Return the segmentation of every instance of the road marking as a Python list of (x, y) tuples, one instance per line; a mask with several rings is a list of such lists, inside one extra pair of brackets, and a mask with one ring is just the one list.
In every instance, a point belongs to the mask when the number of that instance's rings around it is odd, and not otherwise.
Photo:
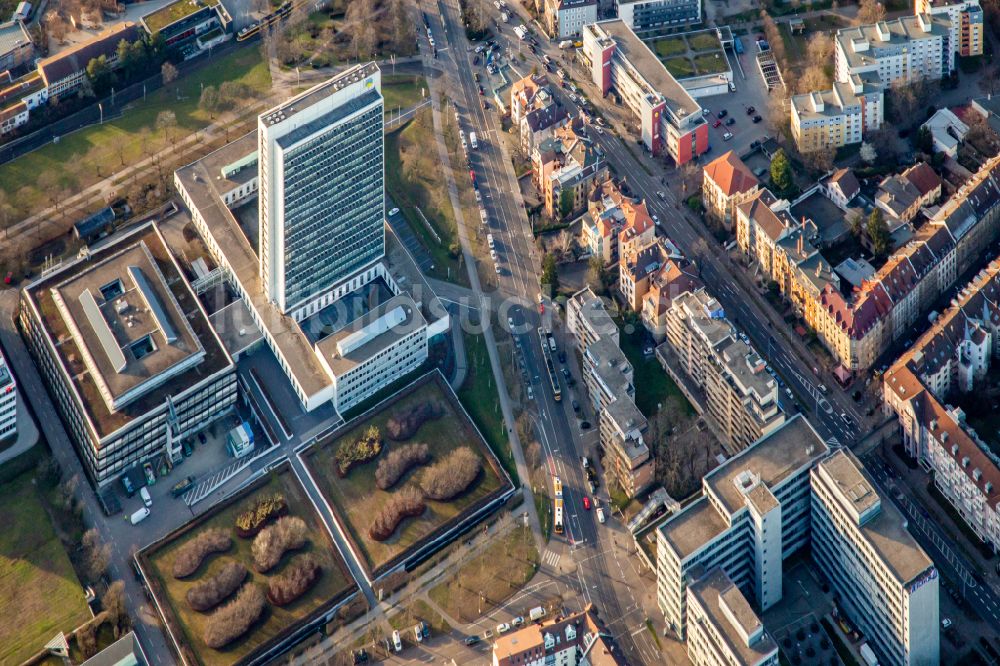
[(561, 556), (560, 554), (548, 549), (546, 549), (543, 554), (542, 559), (543, 563), (547, 564), (552, 568), (556, 568), (561, 560)]

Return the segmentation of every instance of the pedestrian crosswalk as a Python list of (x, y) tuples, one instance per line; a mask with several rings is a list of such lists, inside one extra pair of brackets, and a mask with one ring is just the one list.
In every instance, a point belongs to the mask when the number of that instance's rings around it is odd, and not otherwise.
[(546, 549), (542, 555), (542, 559), (543, 563), (548, 565), (553, 568), (557, 567), (561, 558), (560, 554), (550, 550)]
[(231, 463), (225, 467), (215, 472), (200, 482), (183, 496), (184, 502), (189, 506), (193, 505), (204, 498), (231, 478), (240, 472), (251, 463), (253, 459), (248, 456)]

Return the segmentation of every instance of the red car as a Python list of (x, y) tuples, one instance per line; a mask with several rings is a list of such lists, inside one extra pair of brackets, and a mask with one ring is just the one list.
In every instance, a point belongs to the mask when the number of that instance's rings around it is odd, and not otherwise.
[(585, 510), (590, 510), (591, 506), (591, 503), (589, 497), (585, 496), (582, 499), (582, 503)]
[(717, 128), (721, 126), (722, 125), (722, 121), (720, 120), (715, 120), (713, 124), (713, 128)]

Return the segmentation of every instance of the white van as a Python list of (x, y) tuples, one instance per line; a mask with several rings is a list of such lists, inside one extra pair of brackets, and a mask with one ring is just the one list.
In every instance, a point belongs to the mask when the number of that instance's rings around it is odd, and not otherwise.
[(401, 652), (403, 648), (401, 639), (399, 631), (395, 630), (392, 635), (393, 649), (394, 647), (395, 652)]
[(546, 615), (546, 611), (544, 607), (539, 606), (534, 608), (530, 610), (529, 615), (530, 620), (534, 622), (543, 619)]
[(146, 507), (142, 507), (132, 514), (129, 519), (131, 524), (135, 525), (147, 518), (151, 513), (150, 509)]
[(140, 496), (143, 502), (144, 506), (148, 508), (152, 506), (151, 497), (146, 487), (140, 487)]

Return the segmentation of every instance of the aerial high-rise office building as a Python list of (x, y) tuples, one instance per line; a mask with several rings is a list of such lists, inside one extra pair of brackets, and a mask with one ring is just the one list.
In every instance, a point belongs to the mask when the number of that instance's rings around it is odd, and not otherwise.
[(281, 312), (299, 320), (332, 302), (334, 287), (380, 260), (385, 254), (383, 184), (384, 179), (383, 100), (380, 90), (380, 69), (369, 63), (318, 85), (261, 115), (258, 120), (260, 276), (265, 295)]

